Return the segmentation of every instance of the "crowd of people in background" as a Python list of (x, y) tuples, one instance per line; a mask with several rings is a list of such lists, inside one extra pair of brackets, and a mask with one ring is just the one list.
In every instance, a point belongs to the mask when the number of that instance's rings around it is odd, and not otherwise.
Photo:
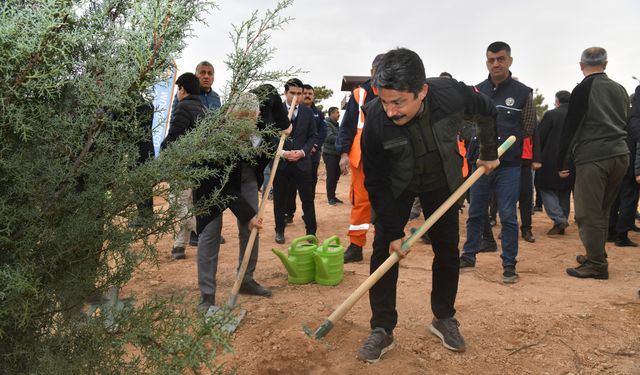
[[(584, 49), (579, 64), (585, 79), (570, 92), (562, 89), (555, 94), (554, 108), (537, 118), (532, 88), (514, 77), (510, 69), (514, 60), (508, 43), (497, 41), (486, 48), (487, 77), (475, 86), (467, 86), (446, 72), (435, 78), (427, 78), (421, 58), (409, 49), (398, 48), (376, 56), (371, 65), (371, 78), (353, 89), (341, 119), (340, 108), (333, 106), (325, 113), (316, 106), (314, 87), (294, 77), (288, 80), (281, 91), (270, 85), (263, 85), (251, 91), (257, 99), (252, 112), (259, 130), (271, 126), (287, 134), (277, 171), (272, 170), (268, 159), (239, 161), (226, 185), (214, 178), (201, 182), (197, 189), (185, 191), (170, 200), (186, 214), (177, 229), (172, 251), (173, 259), (185, 259), (185, 244), (197, 245), (198, 283), (202, 299), (198, 311), (205, 312), (215, 304), (217, 260), (222, 238), (222, 212), (228, 207), (218, 207), (194, 218), (186, 218), (188, 209), (220, 187), (233, 198), (227, 204), (238, 220), (240, 263), (252, 228), (262, 228), (262, 221), (257, 216), (259, 190), (265, 190), (269, 173), (275, 173), (272, 193), (276, 243), (284, 245), (286, 225), (293, 222), (299, 197), (306, 234), (315, 235), (318, 229), (315, 204), (320, 160), (324, 160), (326, 199), (330, 206), (348, 203), (351, 207), (345, 263), (362, 261), (366, 254), (367, 235), (372, 224), (375, 228), (369, 267), (372, 273), (394, 252), (406, 257), (401, 248), (407, 222), (422, 214), (425, 218), (432, 214), (470, 174), (482, 167), (486, 173), (471, 186), (467, 196), (466, 240), (459, 251), (459, 215), (463, 202), (450, 207), (422, 239), (433, 247), (431, 304), (434, 317), (430, 329), (450, 351), (464, 351), (466, 346), (454, 314), (459, 274), (480, 267), (478, 253), (501, 251), (504, 284), (519, 282), (518, 265), (519, 241), (536, 242), (530, 219), (541, 205), (551, 221), (547, 236), (560, 239), (571, 224), (571, 196), (573, 192), (575, 220), (586, 253), (576, 257), (576, 266), (565, 270), (570, 277), (608, 279), (607, 240), (618, 246), (639, 246), (628, 237), (628, 231), (640, 231), (635, 224), (640, 184), (640, 105), (640, 85), (631, 100), (623, 87), (606, 76), (607, 52), (601, 47)], [(178, 91), (164, 148), (197, 125), (198, 118), (221, 107), (220, 97), (213, 89), (214, 67), (203, 60), (193, 73), (182, 74), (177, 81)], [(363, 361), (374, 362), (393, 347), (393, 331), (397, 322), (396, 287), (399, 269), (397, 264), (370, 289), (371, 333), (356, 354)], [(253, 279), (260, 244), (256, 239), (240, 293), (269, 297), (273, 293)], [(335, 191), (340, 178), (350, 178), (349, 197), (341, 197)], [(497, 147), (512, 135), (516, 142), (498, 159)], [(261, 139), (258, 143), (267, 142), (274, 151), (278, 139)], [(497, 244), (492, 229), (499, 221), (500, 227)]]

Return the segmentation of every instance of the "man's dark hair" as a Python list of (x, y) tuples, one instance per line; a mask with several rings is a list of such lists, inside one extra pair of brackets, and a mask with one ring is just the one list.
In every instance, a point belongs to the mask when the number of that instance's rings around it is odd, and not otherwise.
[(176, 84), (179, 88), (181, 87), (185, 89), (189, 94), (199, 94), (200, 90), (200, 83), (198, 77), (194, 74), (189, 72), (183, 74), (176, 79)]
[(501, 41), (497, 41), (492, 43), (487, 47), (487, 52), (497, 53), (503, 50), (505, 50), (510, 57), (511, 52), (511, 48), (510, 47), (507, 43)]
[[(201, 61), (196, 67), (196, 74), (198, 69), (201, 66), (207, 66), (212, 68), (212, 69), (214, 68), (212, 64), (210, 62), (206, 61)], [(214, 70), (215, 72), (215, 69)]]
[(426, 77), (423, 63), (419, 56), (414, 52), (405, 48), (397, 48), (386, 53), (378, 65), (374, 76), (372, 80), (372, 85), (378, 89), (382, 88), (408, 92), (412, 92), (416, 97), (423, 87)]
[(304, 85), (303, 85), (302, 81), (297, 78), (290, 78), (285, 84), (285, 93), (288, 92), (290, 87), (296, 87), (303, 88)]
[(446, 72), (441, 72), (443, 73), (440, 73), (439, 77), (442, 77), (453, 78), (453, 77), (450, 73)]
[(303, 90), (308, 90), (315, 91), (313, 87), (314, 86), (312, 86), (308, 84), (305, 84), (302, 86)]
[(571, 96), (570, 92), (565, 90), (561, 90), (556, 93), (555, 96), (559, 103), (563, 104), (568, 103), (569, 103), (570, 97)]
[(328, 110), (328, 114), (330, 115), (335, 112), (337, 112), (340, 110), (336, 107), (330, 107)]

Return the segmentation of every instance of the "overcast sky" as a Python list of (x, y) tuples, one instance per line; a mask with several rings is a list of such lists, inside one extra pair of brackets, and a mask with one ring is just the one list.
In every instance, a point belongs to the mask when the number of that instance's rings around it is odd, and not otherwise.
[[(471, 85), (481, 82), (488, 74), (485, 64), (485, 49), (492, 41), (503, 40), (511, 46), (514, 61), (510, 71), (525, 84), (540, 91), (550, 105), (556, 92), (563, 89), (571, 91), (583, 78), (578, 63), (582, 51), (589, 46), (601, 46), (607, 50), (609, 62), (606, 71), (610, 77), (624, 86), (630, 95), (638, 84), (631, 76), (640, 77), (640, 0), (581, 1), (577, 0), (500, 1), (446, 0), (439, 1), (381, 0), (357, 1), (333, 0), (321, 1), (297, 0), (282, 14), (295, 18), (282, 30), (271, 33), (270, 45), (278, 50), (267, 68), (283, 69), (293, 66), (308, 72), (299, 76), (302, 81), (314, 85), (324, 85), (334, 91), (334, 97), (323, 102), (324, 107), (338, 106), (345, 93), (340, 92), (342, 75), (368, 75), (371, 62), (376, 54), (397, 47), (405, 47), (416, 51), (422, 58), (428, 76), (436, 76), (443, 71), (451, 72), (455, 78)], [(277, 2), (264, 0), (218, 0), (219, 9), (212, 11), (207, 17), (208, 26), (196, 25), (194, 38), (188, 40), (188, 46), (177, 61), (180, 72), (192, 71), (200, 60), (210, 60), (216, 70), (214, 89), (219, 93), (230, 76), (223, 61), (232, 49), (229, 34), (233, 25), (247, 19), (252, 11), (257, 10), (262, 14), (265, 9), (274, 7)]]

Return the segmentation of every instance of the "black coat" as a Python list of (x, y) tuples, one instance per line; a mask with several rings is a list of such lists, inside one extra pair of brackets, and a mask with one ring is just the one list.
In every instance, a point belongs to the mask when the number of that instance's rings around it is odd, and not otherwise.
[(564, 190), (572, 189), (574, 180), (575, 173), (571, 173), (570, 177), (566, 178), (559, 178), (557, 164), (563, 125), (567, 114), (568, 104), (562, 104), (557, 108), (546, 112), (542, 120), (536, 128), (534, 135), (534, 152), (533, 161), (541, 163), (542, 167), (535, 172), (535, 187), (542, 189)]
[(172, 142), (195, 127), (197, 119), (204, 114), (205, 108), (201, 100), (199, 95), (188, 95), (179, 102), (175, 108), (171, 116), (170, 126), (168, 134), (161, 144), (161, 149), (165, 148)]

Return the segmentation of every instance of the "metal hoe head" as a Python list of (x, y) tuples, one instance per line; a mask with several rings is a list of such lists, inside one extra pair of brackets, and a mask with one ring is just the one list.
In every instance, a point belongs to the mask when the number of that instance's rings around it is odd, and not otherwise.
[[(205, 318), (214, 318), (221, 319), (222, 326), (222, 330), (229, 333), (233, 333), (237, 329), (240, 324), (242, 320), (246, 315), (246, 309), (237, 309), (227, 306), (211, 306), (205, 315)], [(236, 309), (239, 314), (236, 316), (232, 315)]]

